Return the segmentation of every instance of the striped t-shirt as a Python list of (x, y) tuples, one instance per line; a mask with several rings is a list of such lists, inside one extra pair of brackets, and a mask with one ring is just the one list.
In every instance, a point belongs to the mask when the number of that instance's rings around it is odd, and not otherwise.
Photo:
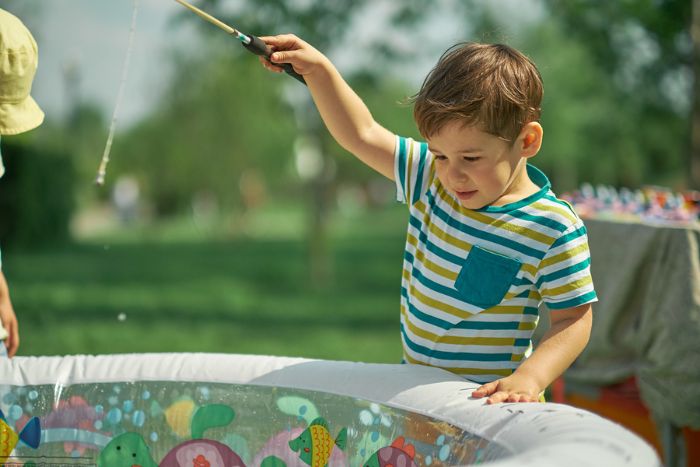
[(474, 210), (463, 207), (457, 198), (443, 187), (435, 172), (434, 159), (426, 144), (397, 136), (395, 156), (395, 174), (398, 200), (409, 206), (408, 232), (404, 256), (401, 295), (401, 329), (405, 362), (440, 367), (480, 383), (489, 382), (511, 374), (532, 352), (532, 336), (539, 320), (538, 307), (543, 300), (552, 312), (597, 301), (590, 273), (590, 258), (585, 227), (568, 203), (556, 198), (545, 175), (531, 164), (526, 167), (530, 178), (541, 190), (517, 202), (501, 206), (489, 206)]

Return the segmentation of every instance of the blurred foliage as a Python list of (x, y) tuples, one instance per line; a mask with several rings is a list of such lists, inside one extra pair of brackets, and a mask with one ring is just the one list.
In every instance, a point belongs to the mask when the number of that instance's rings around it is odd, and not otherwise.
[[(406, 76), (407, 66), (426, 54), (426, 30), (445, 34), (444, 51), (455, 40), (441, 29), (441, 17), (462, 18), (465, 27), (459, 40), (503, 41), (521, 49), (536, 61), (545, 81), (545, 99), (543, 105), (544, 147), (534, 162), (549, 174), (557, 193), (575, 188), (584, 181), (634, 187), (651, 183), (681, 188), (685, 183), (690, 135), (689, 67), (692, 49), (689, 33), (690, 2), (678, 0), (652, 0), (608, 2), (586, 0), (529, 2), (543, 7), (542, 14), (529, 21), (515, 21), (517, 12), (504, 12), (498, 4), (481, 0), (437, 0), (430, 5), (430, 28), (426, 28), (426, 5), (418, 0), (392, 2), (297, 0), (260, 0), (256, 2), (204, 0), (196, 4), (230, 24), (252, 34), (295, 33), (329, 55), (351, 49), (356, 66), (343, 70), (345, 77), (368, 105), (378, 122), (397, 133), (417, 137), (410, 107), (399, 103), (414, 92), (422, 76)], [(197, 198), (210, 199), (221, 214), (246, 210), (251, 203), (241, 186), (245, 179), (260, 179), (264, 195), (273, 200), (304, 200), (326, 196), (340, 185), (365, 186), (380, 177), (342, 150), (321, 125), (306, 89), (286, 76), (267, 72), (235, 40), (183, 9), (175, 18), (171, 32), (176, 33), (178, 23), (196, 24), (201, 33), (193, 52), (173, 51), (165, 59), (174, 73), (163, 73), (159, 100), (148, 115), (116, 136), (105, 190), (95, 190), (92, 185), (109, 124), (102, 108), (80, 101), (64, 121), (49, 122), (34, 133), (37, 152), (66, 152), (74, 165), (76, 177), (60, 191), (75, 194), (81, 208), (108, 197), (119, 175), (132, 175), (139, 181), (142, 197), (157, 217), (189, 212)], [(329, 178), (321, 188), (308, 190), (295, 168), (294, 143), (301, 134), (310, 134), (319, 142)], [(361, 18), (382, 5), (391, 5), (383, 35), (358, 37)], [(388, 37), (401, 36), (403, 45), (396, 46)], [(332, 205), (332, 201), (312, 201), (315, 207)]]
[[(367, 4), (368, 0), (357, 0), (350, 2), (340, 0), (312, 1), (264, 0), (253, 2), (242, 1), (228, 2), (217, 0), (206, 0), (201, 3), (202, 8), (234, 27), (240, 27), (243, 32), (257, 35), (276, 34), (292, 32), (322, 50), (328, 49), (330, 45), (340, 43), (347, 39), (348, 27), (353, 18), (353, 14)], [(210, 34), (219, 34), (221, 33), (202, 22), (202, 29)]]
[(572, 39), (558, 23), (552, 22), (534, 30), (523, 45), (538, 65), (545, 84), (542, 121), (545, 132), (544, 145), (535, 162), (551, 177), (557, 190), (570, 190), (584, 181), (630, 187), (637, 187), (645, 183), (679, 185), (683, 179), (683, 160), (687, 150), (688, 129), (684, 119), (677, 115), (643, 110), (643, 104), (633, 96), (625, 95), (596, 63), (592, 52), (585, 43)]
[(289, 163), (294, 132), (294, 123), (280, 96), (280, 87), (275, 85), (275, 76), (253, 63), (238, 59), (230, 49), (238, 44), (223, 35), (227, 42), (223, 44), (215, 38), (209, 39), (221, 47), (209, 47), (208, 56), (190, 57), (176, 57), (175, 76), (163, 94), (160, 107), (140, 124), (119, 139), (114, 148), (114, 163), (111, 169), (112, 175), (133, 173), (142, 181), (146, 197), (150, 199), (159, 215), (173, 214), (187, 209), (196, 193), (206, 193), (214, 196), (222, 209), (229, 210), (237, 207), (240, 177), (246, 168), (264, 172), (269, 182), (282, 185), (282, 181), (289, 177)]
[(7, 136), (2, 138), (2, 148), (7, 172), (0, 182), (0, 247), (13, 247), (53, 245), (65, 242), (70, 236), (70, 225), (75, 211), (93, 202), (97, 193), (94, 183), (98, 158), (106, 137), (106, 123), (100, 108), (92, 104), (77, 102), (64, 121), (46, 121), (34, 131), (17, 136)]
[(654, 106), (658, 110), (674, 110), (675, 103), (669, 97), (668, 88), (677, 73), (688, 73), (692, 58), (692, 43), (690, 35), (690, 24), (692, 13), (692, 3), (687, 0), (625, 0), (613, 2), (603, 2), (596, 0), (571, 0), (564, 2), (553, 0), (544, 0), (553, 18), (560, 23), (570, 38), (581, 43), (590, 50), (597, 63), (621, 90), (650, 106)]
[(0, 245), (9, 247), (38, 246), (61, 243), (69, 238), (68, 226), (74, 207), (74, 194), (72, 189), (75, 179), (75, 172), (72, 159), (65, 153), (47, 150), (32, 144), (20, 144), (14, 137), (2, 139), (2, 152), (7, 171), (0, 184)]
[[(547, 82), (551, 85), (573, 81), (580, 92), (573, 94), (579, 100), (572, 117), (584, 120), (583, 133), (598, 146), (579, 150), (580, 179), (631, 186), (647, 183), (667, 184), (675, 188), (687, 187), (690, 152), (690, 123), (693, 43), (690, 36), (691, 2), (684, 0), (629, 0), (610, 2), (591, 0), (574, 0), (565, 2), (546, 0), (552, 20), (535, 33), (531, 47), (538, 57), (562, 55), (577, 60), (551, 70)], [(545, 111), (553, 114), (552, 119), (563, 118), (569, 120), (565, 106), (555, 113), (545, 105)], [(553, 26), (559, 30), (554, 38), (549, 31)], [(586, 164), (594, 156), (595, 162)]]

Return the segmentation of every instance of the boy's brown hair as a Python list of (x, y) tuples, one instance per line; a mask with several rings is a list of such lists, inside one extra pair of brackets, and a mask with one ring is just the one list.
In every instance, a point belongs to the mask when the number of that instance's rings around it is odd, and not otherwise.
[(421, 135), (427, 138), (439, 132), (446, 124), (456, 120), (468, 125), (479, 125), (482, 130), (513, 143), (524, 125), (540, 118), (543, 87), (541, 77), (534, 63), (522, 53), (506, 45), (498, 44), (460, 43), (447, 50), (426, 78), (420, 90), (412, 99), (415, 104), (413, 113)]

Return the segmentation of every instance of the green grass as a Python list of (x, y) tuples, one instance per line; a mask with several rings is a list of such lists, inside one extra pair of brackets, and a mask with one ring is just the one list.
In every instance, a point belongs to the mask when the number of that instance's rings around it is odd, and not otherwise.
[(334, 215), (329, 243), (333, 275), (324, 286), (310, 283), (307, 248), (303, 237), (304, 213), (298, 210), (269, 209), (248, 220), (244, 230), (233, 235), (220, 227), (195, 225), (189, 219), (165, 226), (127, 229), (88, 239), (57, 251), (5, 252), (3, 268), (10, 284), (13, 303), (20, 323), (21, 343), (18, 355), (98, 354), (136, 352), (193, 351), (267, 354), (396, 363), (400, 359), (399, 314), (400, 269), (403, 251), (405, 211), (401, 207), (345, 218)]

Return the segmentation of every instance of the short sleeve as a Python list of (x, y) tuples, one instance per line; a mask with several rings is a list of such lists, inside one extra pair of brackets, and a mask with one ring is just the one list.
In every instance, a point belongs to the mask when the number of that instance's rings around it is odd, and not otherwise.
[(598, 301), (593, 284), (590, 268), (590, 254), (587, 237), (587, 231), (582, 221), (579, 220), (570, 227), (553, 243), (540, 263), (537, 273), (537, 287), (543, 300), (550, 309), (555, 310), (575, 307)]
[(428, 150), (427, 143), (423, 142), (417, 142), (409, 138), (405, 138), (397, 135), (395, 149), (395, 161), (394, 165), (397, 194), (397, 201), (406, 204), (414, 204), (426, 190), (430, 183), (432, 174), (431, 165), (432, 156)]

